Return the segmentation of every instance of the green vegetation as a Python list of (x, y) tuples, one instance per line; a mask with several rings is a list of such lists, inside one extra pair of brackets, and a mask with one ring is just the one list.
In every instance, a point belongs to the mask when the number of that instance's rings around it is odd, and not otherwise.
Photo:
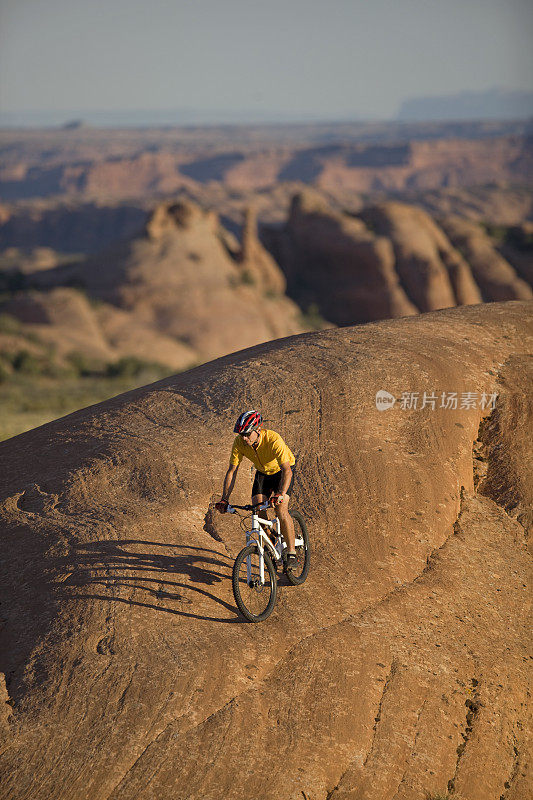
[(481, 226), (494, 242), (498, 244), (504, 244), (506, 240), (508, 231), (508, 227), (503, 225), (491, 223), (492, 222), (484, 222), (480, 224)]
[[(0, 334), (5, 334), (19, 337), (26, 341), (36, 343), (42, 345), (41, 341), (37, 335), (32, 331), (25, 328), (18, 319), (9, 314), (0, 312)], [(0, 352), (0, 357), (3, 355)]]
[(0, 312), (0, 334), (2, 338), (0, 350), (0, 441), (89, 405), (103, 401), (123, 392), (151, 383), (174, 373), (173, 369), (163, 364), (145, 361), (134, 356), (125, 356), (115, 361), (107, 362), (76, 352), (60, 357), (57, 352), (55, 346), (43, 341), (32, 331), (28, 331), (26, 326), (10, 314)]
[[(63, 374), (64, 370), (55, 362), (52, 351), (41, 351), (33, 352), (23, 347), (15, 351), (0, 352), (0, 383), (10, 379), (13, 374), (19, 374), (37, 376), (45, 376), (57, 378)], [(31, 340), (28, 335), (25, 339)]]
[(248, 269), (244, 268), (245, 269), (241, 269), (238, 275), (231, 275), (229, 278), (229, 284), (231, 288), (235, 288), (241, 285), (246, 285), (251, 286), (256, 285), (256, 280), (254, 276)]
[(527, 230), (523, 227), (519, 226), (508, 226), (486, 222), (481, 225), (486, 232), (497, 245), (507, 245), (523, 252), (531, 252), (533, 249), (533, 231)]
[(0, 313), (0, 333), (11, 334), (20, 334), (22, 329), (21, 323), (14, 317), (8, 314), (4, 313)]
[(278, 300), (283, 297), (283, 294), (274, 290), (274, 289), (269, 288), (264, 291), (264, 296), (266, 299), (273, 300)]
[(300, 314), (300, 322), (302, 326), (310, 330), (321, 330), (325, 328), (328, 323), (321, 314), (318, 306), (316, 303), (312, 303), (307, 307), (307, 311)]
[(105, 400), (124, 392), (155, 381), (172, 374), (174, 370), (158, 364), (151, 364), (132, 357), (126, 357), (109, 364), (90, 361), (78, 354), (71, 355), (67, 366), (60, 366), (46, 355), (36, 355), (25, 350), (10, 354), (3, 353), (0, 359), (0, 440), (6, 439), (82, 408)]

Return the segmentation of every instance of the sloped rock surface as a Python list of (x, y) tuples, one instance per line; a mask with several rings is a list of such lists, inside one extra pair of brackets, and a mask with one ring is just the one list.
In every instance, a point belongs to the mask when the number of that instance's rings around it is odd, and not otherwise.
[[(523, 521), (528, 498), (523, 482), (512, 479), (513, 500), (490, 475), (514, 475), (521, 466), (532, 410), (524, 390), (531, 384), (532, 303), (513, 302), (447, 310), (415, 317), (286, 338), (234, 354), (83, 411), (1, 444), (2, 592), (1, 663), (6, 688), (2, 695), (0, 773), (4, 797), (13, 800), (69, 797), (102, 800), (169, 798), (414, 799), (449, 789), (470, 800), (522, 800), (531, 784), (528, 750), (527, 554)], [(309, 521), (313, 549), (311, 574), (303, 587), (282, 587), (273, 615), (263, 624), (249, 625), (238, 618), (231, 591), (231, 563), (244, 541), (235, 518), (214, 516), (207, 506), (220, 487), (238, 411), (260, 405), (268, 425), (280, 431), (297, 455), (298, 480), (294, 498)], [(403, 410), (399, 401), (386, 413), (376, 410), (375, 393), (384, 388), (398, 398), (405, 392), (498, 393), (496, 409), (469, 407)], [(233, 499), (246, 502), (251, 487), (248, 471), (242, 467)], [(473, 461), (486, 465), (483, 493), (476, 492)], [(482, 417), (494, 427), (479, 428)]]

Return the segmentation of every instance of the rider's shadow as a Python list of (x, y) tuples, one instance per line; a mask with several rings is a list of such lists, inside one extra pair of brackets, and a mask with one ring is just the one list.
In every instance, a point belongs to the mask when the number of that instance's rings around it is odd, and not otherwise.
[[(74, 597), (111, 600), (134, 606), (141, 606), (164, 612), (211, 621), (234, 622), (239, 620), (201, 615), (188, 611), (186, 607), (195, 604), (190, 595), (196, 593), (215, 602), (237, 615), (236, 608), (202, 587), (214, 585), (231, 578), (231, 560), (212, 549), (129, 539), (125, 540), (103, 540), (78, 545), (70, 557), (63, 560), (63, 567), (68, 573), (61, 586), (77, 589)], [(136, 596), (140, 593), (156, 603), (125, 596), (127, 589), (130, 595), (137, 589)], [(171, 554), (147, 551), (146, 546), (164, 549), (175, 551)], [(89, 589), (97, 588), (106, 594), (84, 593)], [(175, 601), (171, 607), (161, 605), (162, 600)]]

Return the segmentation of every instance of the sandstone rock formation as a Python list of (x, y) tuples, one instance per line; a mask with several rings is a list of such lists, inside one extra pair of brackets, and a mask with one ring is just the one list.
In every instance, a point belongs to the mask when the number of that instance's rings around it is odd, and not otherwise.
[(254, 206), (250, 206), (246, 211), (244, 227), (242, 237), (242, 246), (239, 259), (244, 269), (253, 279), (260, 289), (267, 293), (281, 295), (285, 293), (286, 287), (286, 280), (281, 270), (270, 254), (261, 244), (258, 238), (257, 225), (257, 212)]
[(133, 314), (106, 303), (101, 303), (95, 309), (95, 316), (107, 341), (112, 348), (116, 358), (127, 356), (133, 356), (145, 362), (153, 362), (176, 369), (182, 369), (187, 368), (198, 362), (198, 354), (188, 345), (162, 333), (155, 328), (140, 321)]
[[(447, 217), (440, 225), (419, 207), (396, 201), (388, 201), (350, 213), (333, 211), (325, 197), (312, 189), (306, 189), (295, 197), (286, 227), (267, 227), (263, 237), (287, 275), (289, 294), (303, 306), (315, 303), (326, 318), (340, 325), (389, 317), (403, 316), (459, 305), (467, 305), (502, 299), (528, 299), (533, 297), (531, 288), (504, 258), (481, 225), (476, 222)], [(523, 256), (514, 248), (515, 258), (525, 275), (529, 275), (530, 259), (526, 251), (529, 234), (523, 233)]]
[(183, 201), (160, 204), (147, 221), (143, 235), (127, 240), (80, 264), (39, 275), (40, 284), (82, 284), (89, 295), (127, 311), (143, 324), (184, 343), (196, 353), (198, 361), (217, 357), (240, 347), (305, 330), (298, 307), (281, 293), (285, 282), (278, 268), (248, 227), (242, 253), (232, 254), (227, 247), (227, 233), (221, 236), (218, 215), (212, 211), (205, 211), (192, 201)]
[(457, 216), (482, 223), (488, 221), (503, 225), (519, 225), (525, 220), (533, 218), (533, 192), (526, 186), (490, 185), (486, 185), (457, 188), (445, 187), (435, 190), (419, 192), (406, 190), (400, 197), (406, 202), (420, 206), (436, 219), (451, 216)]
[(389, 241), (384, 237), (376, 237), (360, 220), (332, 211), (321, 196), (309, 189), (295, 196), (287, 225), (283, 231), (271, 235), (271, 244), (287, 276), (289, 294), (297, 299), (302, 308), (317, 302), (324, 317), (337, 324), (350, 324), (381, 318), (416, 314), (417, 310), (407, 297), (400, 284), (394, 265), (394, 254)]
[(518, 276), (509, 263), (498, 253), (489, 237), (480, 226), (473, 222), (456, 217), (451, 217), (442, 221), (442, 226), (455, 246), (461, 249), (470, 264), (475, 279), (481, 290), (484, 300), (492, 301), (516, 299), (529, 299), (533, 297), (533, 292), (530, 286)]
[(526, 221), (519, 225), (513, 226), (508, 230), (505, 241), (499, 244), (498, 250), (506, 260), (529, 285), (533, 286), (533, 221)]
[(28, 292), (17, 295), (9, 302), (2, 304), (2, 312), (14, 317), (26, 326), (27, 330), (37, 335), (39, 339), (59, 349), (60, 356), (73, 351), (78, 351), (89, 357), (108, 361), (112, 360), (112, 352), (98, 324), (93, 311), (87, 299), (77, 291), (69, 288), (58, 288), (49, 293), (35, 292)]
[(96, 252), (116, 241), (134, 235), (143, 224), (148, 214), (142, 203), (108, 203), (51, 201), (34, 201), (10, 206), (4, 206), (4, 214), (0, 209), (0, 250), (16, 247), (22, 248), (26, 251), (40, 247), (46, 247), (61, 253), (79, 254)]
[(363, 211), (360, 215), (367, 225), (381, 235), (385, 235), (391, 240), (395, 255), (396, 268), (409, 297), (422, 312), (458, 305), (481, 303), (481, 296), (466, 262), (450, 244), (443, 233), (427, 213), (413, 206), (395, 202), (388, 202)]
[(59, 287), (47, 292), (28, 291), (19, 293), (9, 300), (0, 303), (0, 312), (14, 318), (23, 325), (21, 331), (24, 335), (17, 343), (17, 350), (28, 348), (27, 336), (34, 338), (38, 343), (51, 347), (59, 365), (68, 355), (75, 354), (107, 364), (126, 356), (134, 356), (147, 362), (154, 362), (178, 370), (187, 368), (197, 361), (197, 354), (185, 344), (163, 334), (139, 321), (131, 314), (104, 303), (94, 308), (85, 296), (73, 288)]
[[(0, 444), (2, 541), (0, 729), (0, 779), (5, 800), (82, 800), (218, 799), (337, 800), (348, 798), (414, 800), (449, 791), (469, 800), (524, 800), (531, 787), (531, 764), (528, 758), (528, 591), (525, 529), (530, 523), (531, 460), (524, 460), (530, 429), (532, 303), (514, 302), (447, 310), (409, 318), (291, 337), (236, 353), (60, 420)], [(248, 625), (237, 616), (231, 591), (231, 563), (244, 541), (235, 517), (214, 517), (207, 505), (220, 489), (237, 412), (260, 404), (268, 425), (280, 431), (298, 455), (298, 480), (294, 498), (309, 520), (313, 548), (311, 574), (302, 587), (282, 586), (274, 614), (264, 624)], [(436, 393), (437, 408), (377, 410), (373, 398), (381, 388), (400, 398), (403, 392)], [(439, 408), (440, 392), (477, 393), (473, 407)], [(241, 469), (234, 500), (246, 501), (250, 490), (249, 470)], [(494, 412), (481, 403), (482, 394), (498, 393)]]

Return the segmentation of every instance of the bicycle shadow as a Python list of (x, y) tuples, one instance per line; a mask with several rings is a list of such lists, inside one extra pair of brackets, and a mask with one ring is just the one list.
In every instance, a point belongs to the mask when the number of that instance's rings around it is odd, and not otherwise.
[[(225, 601), (201, 586), (212, 586), (226, 580), (231, 580), (232, 559), (218, 552), (204, 548), (132, 539), (119, 540), (104, 540), (78, 545), (71, 556), (63, 561), (63, 568), (69, 573), (60, 586), (82, 590), (68, 596), (78, 599), (94, 599), (112, 601), (191, 618), (231, 624), (242, 621), (235, 606)], [(188, 611), (180, 606), (193, 605), (192, 593), (214, 602), (233, 614), (234, 618), (210, 616)], [(123, 596), (124, 590), (135, 591), (148, 595), (147, 601)], [(136, 549), (146, 547), (188, 552), (166, 554)], [(106, 591), (101, 594), (82, 591), (97, 586)], [(159, 603), (163, 600), (174, 601), (179, 607), (169, 607)]]

